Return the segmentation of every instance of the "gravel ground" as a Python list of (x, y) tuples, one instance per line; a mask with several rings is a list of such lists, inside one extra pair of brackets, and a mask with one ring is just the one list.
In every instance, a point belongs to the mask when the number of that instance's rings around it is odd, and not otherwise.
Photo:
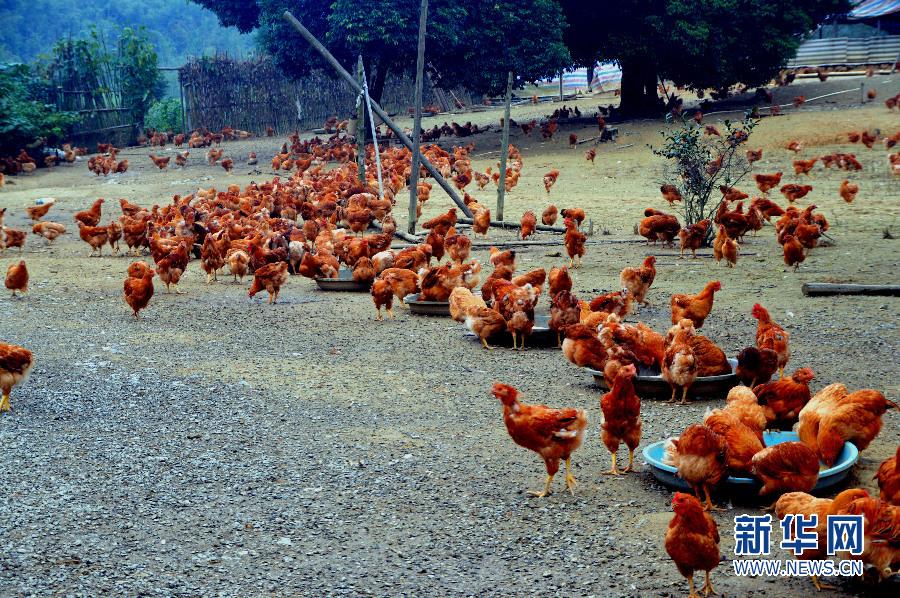
[[(188, 295), (157, 293), (137, 323), (120, 296), (129, 258), (86, 259), (88, 247), (75, 235), (66, 235), (49, 248), (32, 236), (24, 252), (33, 281), (26, 299), (1, 299), (0, 338), (33, 350), (37, 362), (29, 383), (12, 391), (13, 411), (0, 416), (0, 435), (5, 457), (0, 484), (0, 596), (684, 596), (687, 585), (663, 549), (663, 535), (670, 518), (671, 491), (655, 481), (639, 457), (638, 473), (615, 478), (602, 475), (611, 458), (599, 439), (600, 393), (589, 378), (551, 349), (485, 351), (452, 320), (416, 316), (397, 306), (395, 319), (378, 323), (368, 294), (323, 293), (309, 280), (291, 277), (275, 307), (245, 294), (250, 283), (205, 285), (200, 265), (192, 261), (180, 286)], [(834, 199), (842, 175), (817, 173), (836, 245), (816, 250), (797, 275), (785, 271), (770, 228), (746, 243), (737, 270), (716, 269), (710, 258), (682, 262), (660, 251), (660, 271), (641, 319), (660, 331), (667, 328), (669, 294), (698, 291), (710, 279), (724, 283), (703, 332), (732, 355), (752, 342), (755, 325), (749, 308), (759, 300), (791, 331), (793, 356), (788, 371), (808, 365), (817, 373), (813, 391), (840, 380), (850, 388), (874, 387), (897, 399), (897, 300), (883, 297), (805, 299), (798, 292), (803, 281), (896, 281), (896, 242), (881, 240), (880, 230), (896, 222), (897, 185), (886, 179), (881, 151), (869, 155), (859, 200), (848, 210)], [(514, 216), (547, 204), (540, 178), (551, 164), (563, 173), (551, 197), (565, 205), (583, 205), (612, 234), (593, 241), (629, 240), (633, 222), (646, 204), (660, 207), (644, 143), (655, 139), (658, 122), (620, 124), (620, 144), (636, 142), (628, 151), (601, 145), (595, 171), (586, 171), (582, 152), (514, 137), (525, 153), (523, 180), (507, 205)], [(182, 172), (155, 173), (144, 149), (130, 148), (131, 171), (99, 182), (81, 165), (19, 178), (0, 193), (6, 226), (27, 227), (21, 205), (46, 194), (60, 199), (47, 218), (66, 224), (97, 197), (106, 197), (104, 220), (118, 215), (117, 197), (148, 206), (196, 188), (270, 178), (271, 173), (239, 169), (229, 176), (198, 161)], [(487, 394), (495, 379), (516, 385), (533, 402), (588, 409), (588, 437), (573, 459), (580, 486), (573, 497), (556, 478), (553, 494), (540, 500), (524, 493), (544, 480), (543, 466), (534, 454), (512, 444), (503, 425), (499, 404)], [(738, 578), (733, 572), (733, 515), (762, 514), (757, 503), (733, 503), (721, 493), (716, 500), (734, 509), (714, 514), (722, 535), (723, 564), (713, 572), (714, 587), (725, 596), (811, 596), (808, 579)], [(591, 244), (584, 267), (575, 274), (575, 293), (585, 297), (614, 288), (623, 265), (639, 263), (650, 251), (638, 243)], [(883, 106), (805, 113), (767, 121), (758, 139), (777, 149), (780, 138), (830, 122), (885, 122)], [(679, 432), (718, 400), (676, 409), (645, 399), (643, 446)], [(870, 476), (900, 443), (899, 414), (890, 413), (882, 434), (862, 456), (848, 483), (874, 489)], [(519, 253), (522, 269), (563, 264), (559, 246), (525, 248)], [(253, 140), (226, 145), (226, 157), (255, 151), (266, 164), (283, 140)], [(856, 581), (828, 578), (845, 594), (896, 594), (896, 582), (872, 591)], [(763, 170), (790, 169), (791, 153), (772, 149)], [(476, 152), (497, 145), (490, 135), (476, 138)], [(493, 231), (491, 241), (513, 240), (514, 231)], [(431, 200), (426, 215), (446, 211), (446, 204)], [(0, 269), (19, 259), (15, 250), (0, 260)], [(497, 112), (471, 115), (491, 123)], [(472, 253), (486, 262), (486, 250)]]

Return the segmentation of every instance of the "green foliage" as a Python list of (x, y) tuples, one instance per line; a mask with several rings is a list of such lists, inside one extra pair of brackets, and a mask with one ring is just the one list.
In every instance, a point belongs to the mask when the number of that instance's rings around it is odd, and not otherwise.
[(588, 4), (578, 0), (559, 0), (569, 25), (565, 39), (575, 61), (584, 66), (590, 66), (596, 61), (619, 61), (623, 69), (623, 109), (628, 102), (642, 103), (645, 110), (656, 103), (655, 82), (657, 75), (694, 89), (723, 89), (738, 83), (750, 86), (761, 85), (770, 80), (794, 53), (805, 35), (819, 24), (849, 11), (851, 7), (849, 0), (759, 0), (751, 3), (741, 0), (608, 0)]
[[(561, 34), (565, 24), (557, 2), (553, 0), (495, 0), (491, 2), (476, 0), (429, 0), (425, 63), (432, 77), (444, 86), (463, 85), (476, 92), (494, 94), (504, 92), (509, 69), (517, 74), (519, 82), (531, 81), (557, 73), (571, 62)], [(235, 24), (247, 32), (251, 14), (258, 14), (258, 40), (262, 48), (274, 57), (277, 65), (291, 75), (299, 77), (325, 65), (319, 56), (281, 16), (288, 9), (349, 71), (354, 72), (358, 56), (362, 54), (368, 73), (375, 73), (369, 83), (373, 96), (378, 98), (378, 85), (387, 72), (410, 72), (415, 66), (420, 5), (419, 0), (373, 0), (363, 3), (356, 0), (287, 0), (283, 3), (211, 0), (191, 0), (216, 12), (224, 24)]]
[[(760, 122), (748, 113), (742, 122), (734, 123), (728, 120), (723, 121), (724, 129), (721, 136), (710, 136), (703, 134), (703, 129), (681, 116), (679, 126), (675, 126), (672, 119), (668, 120), (668, 131), (659, 131), (665, 140), (659, 150), (649, 146), (653, 153), (668, 160), (659, 181), (662, 184), (674, 184), (684, 198), (680, 209), (684, 225), (695, 224), (706, 218), (712, 218), (721, 203), (721, 198), (715, 201), (720, 185), (735, 186), (751, 169), (742, 147), (747, 141), (753, 129)], [(708, 227), (707, 236), (711, 233), (713, 227)]]
[(141, 27), (136, 30), (126, 26), (123, 31), (119, 40), (119, 51), (117, 69), (118, 79), (121, 87), (123, 107), (130, 108), (137, 122), (142, 123), (152, 100), (161, 95), (162, 84), (157, 65), (158, 56), (149, 40), (149, 35), (146, 27)]
[(140, 24), (146, 27), (159, 55), (159, 64), (167, 66), (181, 66), (188, 55), (197, 56), (226, 52), (232, 55), (245, 54), (252, 51), (254, 46), (252, 36), (242, 35), (234, 28), (222, 28), (215, 14), (185, 0), (156, 0), (152, 2), (136, 0), (80, 0), (75, 6), (62, 0), (4, 0), (0, 5), (0, 61), (12, 61), (30, 63), (49, 50), (58, 39), (65, 37), (88, 38), (93, 26), (106, 40), (116, 40), (124, 25), (136, 29)]
[(16, 152), (24, 146), (41, 138), (50, 143), (62, 136), (67, 127), (76, 121), (76, 114), (69, 112), (57, 112), (50, 100), (52, 91), (45, 81), (33, 76), (30, 66), (18, 63), (1, 63), (0, 68), (0, 154)]
[(172, 130), (179, 132), (184, 130), (181, 102), (177, 99), (173, 98), (167, 98), (163, 100), (152, 102), (145, 120), (146, 127), (150, 128), (157, 131), (167, 131)]

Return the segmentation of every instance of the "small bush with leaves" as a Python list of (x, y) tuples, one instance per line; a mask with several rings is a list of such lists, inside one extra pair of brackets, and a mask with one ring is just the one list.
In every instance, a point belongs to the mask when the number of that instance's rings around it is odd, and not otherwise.
[[(718, 189), (721, 185), (734, 186), (751, 171), (750, 165), (741, 147), (748, 139), (753, 129), (760, 121), (747, 114), (739, 124), (725, 119), (723, 123), (725, 131), (720, 135), (705, 135), (702, 130), (682, 116), (677, 126), (673, 119), (667, 119), (668, 131), (660, 131), (665, 143), (658, 149), (649, 146), (653, 153), (667, 159), (658, 183), (675, 185), (684, 200), (679, 208), (684, 225), (695, 224), (706, 218), (712, 219), (722, 200)], [(707, 240), (715, 228), (710, 226), (707, 230)]]
[(180, 132), (184, 130), (183, 123), (181, 102), (175, 98), (167, 98), (161, 101), (154, 101), (150, 106), (146, 120), (146, 127), (158, 131), (171, 131)]
[(54, 143), (77, 118), (73, 112), (59, 112), (51, 102), (52, 90), (46, 82), (34, 76), (30, 67), (20, 63), (0, 63), (0, 154), (12, 154), (37, 141), (44, 143)]

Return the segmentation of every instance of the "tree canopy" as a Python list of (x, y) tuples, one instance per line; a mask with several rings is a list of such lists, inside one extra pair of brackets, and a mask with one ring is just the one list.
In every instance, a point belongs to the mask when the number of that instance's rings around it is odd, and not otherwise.
[(849, 0), (758, 0), (754, 2), (739, 0), (611, 0), (592, 3), (588, 6), (579, 0), (559, 0), (569, 26), (566, 32), (566, 42), (576, 63), (588, 66), (597, 61), (618, 61), (623, 68), (622, 99), (624, 112), (638, 113), (655, 110), (657, 101), (656, 88), (658, 76), (694, 89), (722, 89), (737, 83), (753, 86), (767, 83), (796, 51), (804, 35), (821, 23), (851, 10)]
[[(215, 12), (225, 25), (235, 25), (242, 31), (257, 30), (260, 44), (287, 73), (300, 76), (324, 64), (281, 16), (288, 9), (346, 67), (352, 68), (360, 54), (372, 78), (369, 83), (372, 96), (379, 99), (387, 72), (408, 72), (415, 66), (420, 0), (374, 0), (364, 3), (353, 0), (289, 0), (282, 4), (253, 0), (191, 0)], [(505, 90), (507, 71), (513, 69), (519, 81), (528, 81), (554, 74), (569, 64), (570, 58), (561, 38), (565, 23), (556, 0), (497, 0), (487, 3), (476, 0), (429, 0), (426, 59), (430, 73), (444, 85), (463, 84), (474, 92), (494, 94)]]

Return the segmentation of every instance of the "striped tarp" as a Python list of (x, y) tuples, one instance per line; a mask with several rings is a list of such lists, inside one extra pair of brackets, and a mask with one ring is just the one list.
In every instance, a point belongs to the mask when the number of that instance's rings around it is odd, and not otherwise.
[[(593, 80), (589, 83), (587, 79), (587, 68), (574, 69), (570, 72), (563, 73), (563, 88), (570, 92), (587, 92), (589, 88), (593, 91), (601, 89), (608, 91), (619, 87), (621, 80), (622, 72), (617, 64), (603, 64), (595, 67)], [(559, 87), (559, 76), (552, 79), (542, 81), (536, 86), (541, 90), (545, 90), (551, 94), (557, 91)]]
[(864, 0), (849, 14), (848, 18), (852, 20), (858, 20), (876, 18), (895, 13), (900, 11), (900, 0)]

